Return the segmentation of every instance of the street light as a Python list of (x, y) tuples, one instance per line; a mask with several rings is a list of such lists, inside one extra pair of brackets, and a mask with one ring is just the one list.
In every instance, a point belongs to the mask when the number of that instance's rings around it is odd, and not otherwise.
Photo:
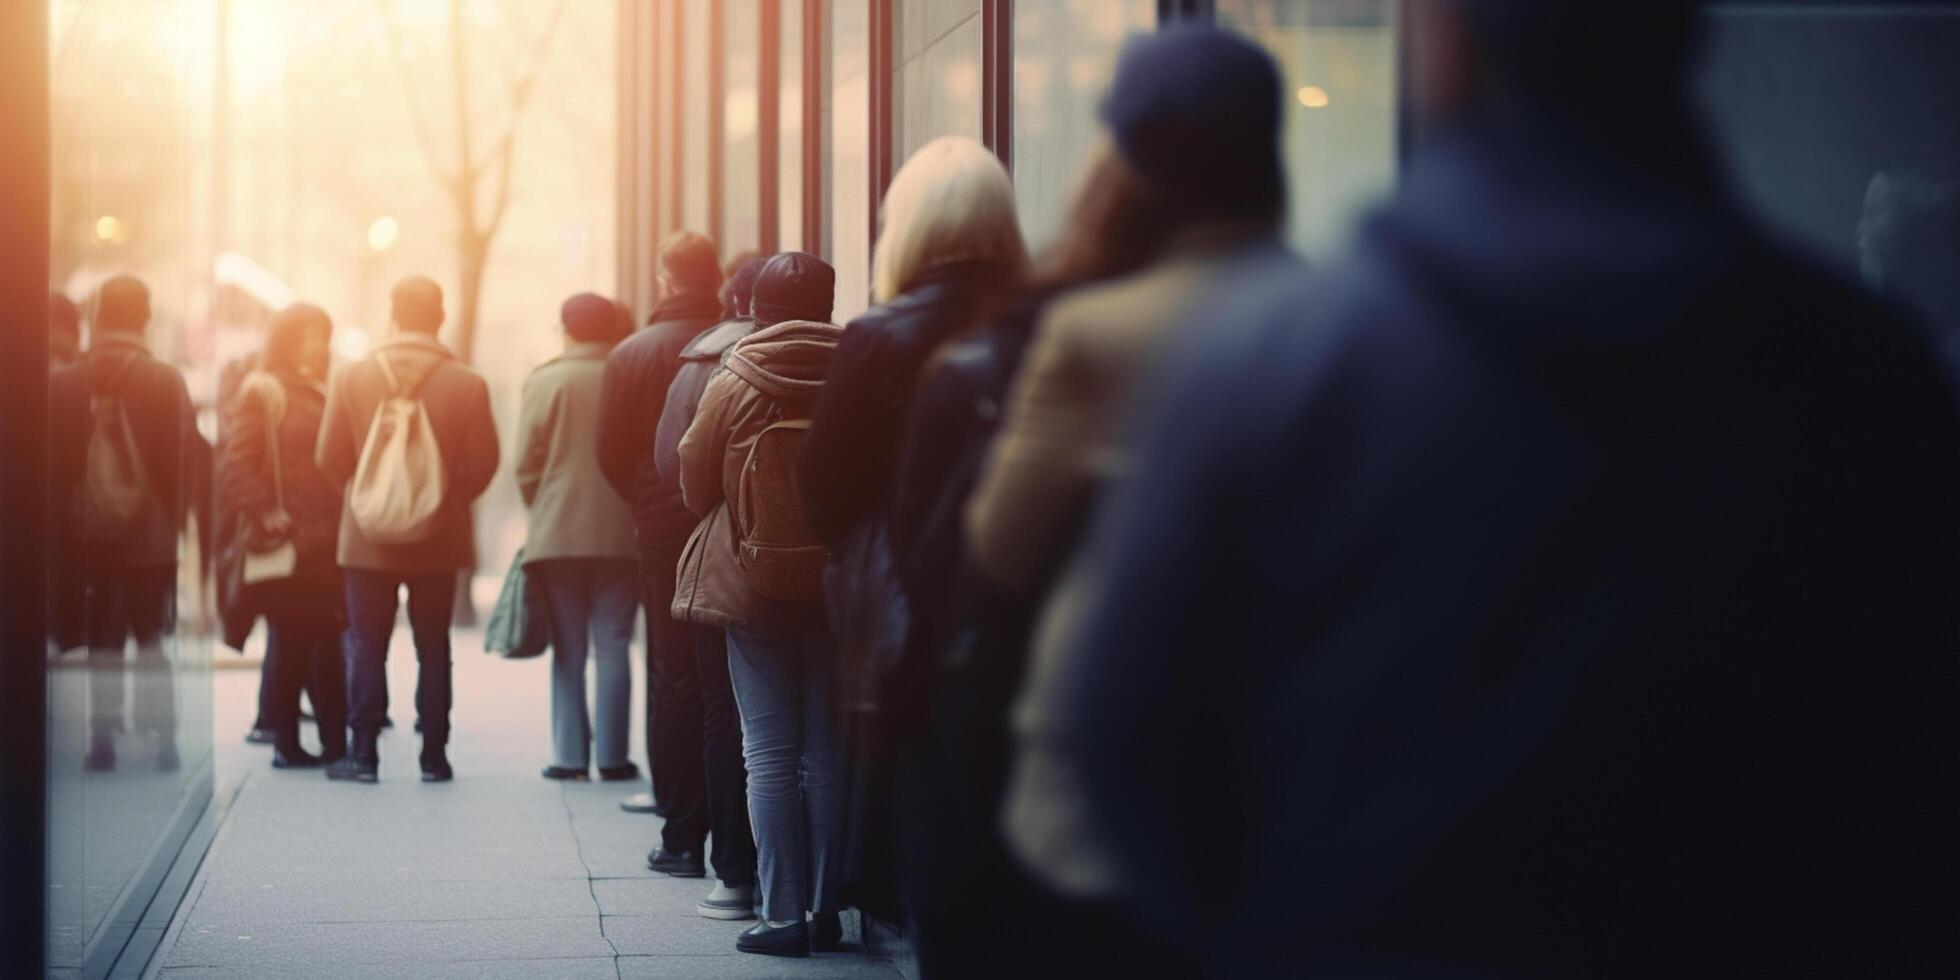
[(376, 252), (387, 251), (395, 242), (399, 233), (399, 225), (395, 218), (386, 214), (375, 219), (367, 229), (367, 242), (370, 249)]
[(1323, 108), (1329, 105), (1330, 99), (1328, 92), (1319, 85), (1306, 85), (1297, 90), (1296, 96), (1299, 102), (1304, 106), (1310, 109), (1316, 109)]

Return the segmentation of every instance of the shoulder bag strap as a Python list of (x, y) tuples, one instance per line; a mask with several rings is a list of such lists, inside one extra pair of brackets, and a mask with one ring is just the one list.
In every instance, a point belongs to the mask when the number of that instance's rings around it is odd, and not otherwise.
[(275, 506), (281, 515), (287, 514), (283, 483), (283, 468), (279, 429), (281, 422), (272, 418), (271, 405), (262, 398), (261, 403), (265, 406), (267, 417), (266, 435), (268, 452), (271, 464)]

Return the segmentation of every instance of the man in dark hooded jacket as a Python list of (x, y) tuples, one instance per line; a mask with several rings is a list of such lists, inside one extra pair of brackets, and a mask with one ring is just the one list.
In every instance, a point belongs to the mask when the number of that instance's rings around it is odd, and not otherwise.
[(1064, 683), (1064, 735), (1139, 915), (1230, 976), (1954, 976), (1960, 723), (1960, 430), (1932, 353), (1898, 317), (1766, 238), (1732, 201), (1685, 106), (1692, 19), (1688, 1), (1431, 0), (1412, 25), (1418, 104), (1439, 120), (1392, 203), (1368, 224), (1350, 259), (1309, 278), (1269, 282), (1189, 346), (1142, 431), (1137, 469), (1099, 513), (1079, 656)]

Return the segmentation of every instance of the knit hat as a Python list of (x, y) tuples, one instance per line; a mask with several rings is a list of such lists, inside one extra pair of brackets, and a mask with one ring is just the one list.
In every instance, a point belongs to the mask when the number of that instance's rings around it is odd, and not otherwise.
[(621, 335), (618, 309), (613, 302), (594, 293), (587, 292), (574, 295), (561, 305), (561, 322), (568, 336), (576, 341), (584, 342), (613, 340)]
[(834, 303), (835, 270), (823, 260), (804, 252), (783, 252), (771, 258), (756, 276), (752, 305), (752, 314), (758, 326), (763, 327), (791, 320), (829, 321)]
[(1211, 27), (1188, 26), (1135, 36), (1123, 48), (1111, 87), (1101, 104), (1101, 115), (1125, 161), (1181, 201), (1217, 210), (1253, 212), (1277, 211), (1285, 197), (1279, 154), (1281, 85), (1278, 71), (1268, 53), (1236, 34)]

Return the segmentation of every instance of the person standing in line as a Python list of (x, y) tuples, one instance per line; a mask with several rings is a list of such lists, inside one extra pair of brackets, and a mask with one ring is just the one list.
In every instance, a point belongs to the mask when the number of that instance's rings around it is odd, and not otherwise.
[(848, 826), (848, 886), (856, 902), (881, 914), (899, 917), (896, 840), (924, 828), (894, 825), (894, 765), (883, 745), (921, 724), (925, 707), (909, 677), (894, 690), (892, 672), (905, 645), (902, 591), (891, 552), (888, 521), (894, 471), (907, 418), (928, 359), (947, 339), (965, 333), (1013, 298), (1025, 276), (1027, 259), (1010, 178), (994, 153), (969, 138), (941, 137), (920, 148), (896, 175), (883, 203), (885, 222), (873, 256), (873, 307), (846, 326), (799, 459), (804, 506), (813, 530), (833, 549), (825, 596), (836, 636), (845, 703), (879, 709), (856, 711), (846, 732), (846, 798), (855, 802)]
[[(65, 598), (81, 610), (90, 666), (90, 745), (83, 767), (100, 772), (117, 768), (116, 736), (124, 730), (125, 674), (135, 677), (132, 734), (154, 739), (157, 768), (168, 771), (177, 769), (175, 690), (164, 643), (174, 624), (179, 541), (191, 503), (191, 490), (207, 482), (194, 471), (210, 467), (210, 449), (196, 429), (194, 411), (181, 371), (151, 355), (144, 336), (152, 314), (149, 291), (139, 279), (118, 275), (104, 282), (94, 298), (91, 342), (82, 358), (50, 375), (51, 493), (56, 554), (80, 573), (59, 576), (77, 592)], [(137, 649), (133, 669), (125, 648), (133, 637)]]
[[(632, 780), (640, 775), (628, 752), (631, 684), (630, 648), (637, 609), (637, 551), (633, 548), (631, 511), (600, 474), (596, 450), (601, 382), (608, 354), (622, 337), (618, 305), (596, 294), (583, 293), (566, 300), (559, 313), (567, 344), (562, 355), (532, 371), (522, 389), (515, 455), (515, 477), (529, 516), (524, 555), (526, 570), (537, 577), (549, 602), (552, 643), (552, 763), (543, 769), (545, 779), (589, 781), (595, 745), (600, 780)], [(596, 656), (596, 709), (588, 713), (586, 670), (588, 652)]]
[(347, 644), (352, 744), (348, 756), (326, 769), (329, 779), (373, 783), (378, 777), (378, 736), (388, 709), (386, 659), (402, 590), (407, 589), (409, 620), (418, 662), (416, 705), (422, 741), (419, 765), (423, 782), (446, 782), (455, 776), (447, 755), (452, 701), (451, 630), (460, 571), (475, 563), (470, 505), (488, 486), (499, 464), (499, 445), (487, 385), (482, 376), (459, 361), (435, 336), (445, 318), (441, 288), (434, 281), (416, 275), (398, 283), (392, 293), (392, 318), (399, 332), (366, 358), (337, 372), (331, 381), (315, 460), (333, 483), (347, 488), (365, 459), (378, 409), (406, 398), (426, 414), (434, 445), (442, 464), (443, 481), (438, 505), (416, 535), (404, 541), (377, 541), (364, 531), (353, 507), (353, 488), (349, 488), (340, 526), (337, 559), (344, 572), (348, 619)]
[[(342, 577), (334, 553), (342, 507), (340, 492), (315, 463), (314, 452), (324, 417), (332, 322), (321, 308), (301, 302), (274, 315), (256, 369), (245, 377), (226, 409), (226, 438), (220, 465), (219, 492), (257, 552), (289, 541), (296, 551), (296, 566), (291, 576), (255, 586), (268, 629), (266, 723), (275, 735), (272, 765), (276, 768), (310, 768), (339, 761), (347, 754), (346, 682), (341, 637), (345, 624)], [(314, 705), (322, 755), (306, 753), (299, 739), (299, 699), (303, 687)]]
[(1057, 676), (1045, 741), (1079, 776), (1087, 820), (1127, 885), (1122, 899), (1138, 925), (1224, 976), (1724, 976), (1932, 977), (1960, 975), (1960, 656), (1960, 422), (1937, 354), (1910, 322), (1769, 231), (1741, 203), (1695, 113), (1693, 52), (1706, 12), (1690, 0), (1578, 5), (1567, 0), (1431, 0), (1413, 38), (1415, 111), (1434, 127), (1347, 257), (1313, 276), (1281, 275), (1246, 288), (1171, 362), (1137, 434), (1133, 476), (1113, 489), (1090, 540), (1071, 664)]
[[(741, 920), (753, 917), (756, 853), (748, 806), (741, 720), (732, 689), (723, 627), (675, 620), (692, 638), (699, 682), (704, 777), (708, 798), (710, 860), (718, 882), (696, 907), (707, 918)], [(659, 479), (668, 486), (680, 486), (679, 445), (693, 419), (705, 387), (732, 346), (756, 330), (752, 310), (754, 281), (767, 260), (755, 257), (745, 262), (723, 286), (723, 310), (730, 318), (697, 336), (683, 351), (654, 435), (652, 452)], [(673, 617), (671, 610), (649, 608), (648, 615)]]
[[(821, 598), (821, 545), (800, 526), (802, 507), (790, 442), (806, 423), (842, 329), (828, 322), (834, 300), (834, 269), (806, 252), (775, 255), (757, 276), (752, 307), (758, 330), (734, 347), (701, 396), (698, 413), (679, 444), (680, 483), (687, 507), (701, 518), (680, 563), (672, 614), (687, 622), (726, 629), (729, 675), (740, 714), (750, 816), (755, 836), (763, 918), (738, 938), (738, 951), (792, 957), (837, 949), (841, 941), (839, 881), (839, 737), (834, 696), (834, 656)], [(792, 535), (781, 540), (744, 537), (759, 518)], [(803, 559), (783, 581), (768, 578), (787, 549)]]
[(656, 813), (664, 817), (661, 842), (647, 857), (651, 869), (681, 877), (705, 877), (703, 853), (710, 817), (703, 772), (699, 683), (689, 636), (666, 613), (672, 597), (675, 565), (695, 519), (681, 501), (677, 484), (661, 481), (651, 459), (652, 438), (683, 347), (721, 319), (721, 273), (714, 242), (696, 233), (678, 230), (661, 243), (659, 299), (646, 327), (620, 343), (608, 357), (603, 376), (596, 451), (599, 467), (616, 494), (630, 504), (639, 552), (641, 601), (646, 612), (646, 747), (652, 793), (622, 800), (623, 809)]

